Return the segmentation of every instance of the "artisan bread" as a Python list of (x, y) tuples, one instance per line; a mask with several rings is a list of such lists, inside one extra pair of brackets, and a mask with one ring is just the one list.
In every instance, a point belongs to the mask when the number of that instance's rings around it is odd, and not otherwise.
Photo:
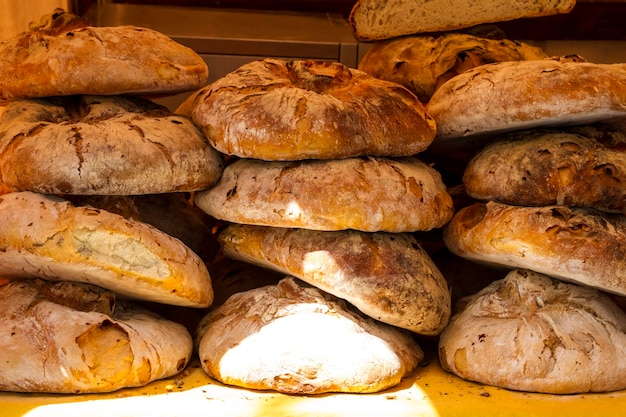
[(165, 35), (151, 29), (132, 26), (102, 27), (90, 26), (79, 17), (57, 8), (53, 13), (42, 17), (40, 22), (34, 23), (25, 31), (0, 43), (0, 100), (69, 95), (147, 94), (170, 94), (186, 91), (192, 91), (205, 85), (208, 77), (208, 67), (202, 58), (191, 49), (176, 42)]
[(201, 190), (213, 185), (220, 177), (223, 167), (221, 155), (211, 146), (190, 119), (170, 113), (167, 109), (148, 100), (119, 96), (72, 96), (14, 101), (8, 105), (0, 120), (0, 172), (5, 183), (18, 190), (55, 194), (88, 194), (111, 195), (146, 194)]
[(277, 284), (234, 294), (221, 306), (207, 314), (198, 327), (196, 345), (202, 366), (209, 376), (226, 384), (254, 389), (278, 391), (291, 394), (318, 394), (328, 392), (351, 392), (366, 393), (380, 391), (398, 384), (402, 378), (412, 372), (423, 357), (422, 351), (410, 334), (363, 316), (351, 310), (341, 300), (287, 276)]
[(597, 126), (586, 126), (567, 129), (537, 129), (510, 133), (485, 147), (468, 165), (463, 176), (466, 191), (471, 197), (485, 201), (493, 200), (508, 204), (527, 206), (559, 205), (591, 207), (604, 211), (626, 214), (626, 153), (626, 133)]
[(176, 112), (191, 113), (193, 119), (216, 149), (225, 154), (254, 159), (271, 160), (331, 159), (366, 155), (383, 156), (412, 156), (426, 149), (435, 137), (436, 124), (415, 96), (402, 86), (375, 78), (365, 73), (336, 62), (308, 60), (283, 60), (268, 58), (247, 63), (187, 99), (193, 103), (183, 103)]
[(475, 261), (493, 264), (511, 268), (524, 268), (543, 273), (556, 278), (594, 287), (609, 292), (626, 296), (626, 217), (620, 214), (605, 213), (591, 208), (571, 208), (563, 206), (550, 206), (536, 207), (514, 206), (493, 202), (474, 204), (459, 210), (444, 229), (443, 238), (448, 249), (458, 256)]
[(566, 394), (613, 391), (626, 388), (626, 314), (615, 305), (608, 296), (592, 288), (561, 282), (545, 275), (526, 270), (513, 270), (504, 279), (496, 281), (468, 300), (463, 310), (455, 315), (439, 339), (439, 358), (443, 369), (467, 379), (508, 389), (555, 394)]
[(0, 286), (0, 349), (2, 353), (0, 364), (0, 391), (51, 393), (89, 393), (114, 391), (122, 388), (142, 386), (152, 381), (176, 375), (183, 370), (190, 361), (193, 351), (192, 337), (184, 327), (128, 302), (116, 299), (114, 293), (92, 285), (67, 282), (53, 283), (38, 279), (8, 282)]
[(227, 166), (219, 182), (211, 188), (194, 195), (196, 205), (215, 218), (235, 223), (282, 227), (291, 227), (321, 230), (333, 230), (354, 229), (369, 232), (379, 231), (402, 232), (431, 229), (443, 226), (453, 215), (452, 200), (437, 171), (415, 158), (388, 158), (365, 157), (334, 160), (312, 160), (288, 162), (240, 159)]
[(347, 301), (365, 314), (377, 320), (421, 334), (436, 335), (445, 327), (450, 316), (450, 294), (446, 281), (429, 256), (413, 237), (407, 234), (368, 233), (351, 230), (330, 232), (291, 228), (282, 228), (232, 224), (226, 227), (218, 236), (225, 255), (231, 258), (248, 262), (293, 276)]
[(88, 283), (112, 290), (121, 295), (148, 301), (192, 307), (206, 307), (210, 305), (213, 297), (210, 276), (203, 261), (179, 240), (144, 223), (88, 206), (74, 206), (65, 199), (28, 192), (16, 192), (0, 196), (0, 248), (0, 275), (15, 278), (39, 277), (50, 280), (62, 280)]
[(353, 7), (349, 16), (349, 22), (356, 37), (361, 40), (376, 40), (393, 38), (418, 33), (448, 31), (473, 26), (479, 24), (513, 20), (521, 18), (536, 17), (566, 13), (570, 12), (576, 4), (576, 0), (524, 0), (520, 1), (494, 0), (479, 3), (469, 0), (358, 0)]
[(434, 93), (427, 106), (427, 111), (436, 119), (438, 131), (436, 141), (457, 139), (474, 135), (494, 135), (501, 132), (567, 124), (584, 124), (626, 115), (626, 64), (601, 64), (581, 62), (577, 57), (558, 59), (498, 62), (473, 68), (447, 81)]
[(358, 65), (359, 69), (378, 78), (401, 84), (418, 96), (421, 102), (427, 103), (436, 89), (449, 79), (471, 68), (489, 63), (508, 61), (543, 59), (549, 58), (542, 49), (523, 42), (504, 39), (491, 39), (464, 33), (449, 32), (437, 34), (406, 36), (373, 43)]

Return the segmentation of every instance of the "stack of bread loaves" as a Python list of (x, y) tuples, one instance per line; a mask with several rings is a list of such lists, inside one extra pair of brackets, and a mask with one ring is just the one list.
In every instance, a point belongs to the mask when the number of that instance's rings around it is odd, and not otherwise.
[[(463, 154), (460, 179), (471, 201), (444, 227), (443, 241), (450, 252), (473, 262), (496, 266), (510, 272), (463, 301), (439, 339), (439, 357), (443, 368), (468, 379), (511, 389), (552, 393), (572, 393), (626, 389), (626, 315), (605, 292), (626, 296), (626, 196), (623, 185), (626, 180), (625, 132), (622, 119), (626, 116), (626, 64), (594, 64), (576, 56), (550, 58), (520, 43), (483, 41), (473, 49), (447, 47), (457, 58), (443, 54), (437, 45), (454, 45), (468, 42), (468, 35), (449, 32), (420, 36), (415, 33), (449, 31), (474, 25), (570, 11), (575, 1), (488, 1), (489, 9), (464, 0), (445, 1), (450, 13), (439, 13), (429, 8), (441, 6), (444, 2), (360, 0), (353, 10), (351, 18), (355, 31), (362, 39), (390, 39), (374, 46), (362, 66), (383, 77), (420, 85), (428, 113), (436, 120), (438, 132), (431, 148)], [(385, 49), (404, 48), (390, 64), (372, 63)], [(432, 55), (426, 68), (412, 62), (412, 52), (427, 49)], [(391, 39), (399, 35), (412, 35), (402, 39)]]
[(4, 358), (0, 364), (0, 390), (28, 392), (107, 392), (178, 374), (187, 365), (193, 352), (193, 340), (187, 327), (153, 313), (130, 299), (197, 308), (208, 308), (213, 298), (210, 276), (202, 256), (213, 256), (219, 247), (205, 236), (187, 233), (193, 229), (211, 231), (203, 216), (192, 208), (185, 193), (208, 188), (218, 180), (224, 165), (221, 155), (213, 149), (190, 119), (172, 113), (139, 95), (168, 94), (200, 88), (207, 83), (208, 67), (196, 53), (157, 32), (137, 27), (93, 27), (63, 10), (56, 10), (24, 32), (0, 44), (0, 97), (5, 105), (0, 120), (0, 170), (3, 188), (10, 191), (0, 196), (0, 323), (0, 349)]
[(450, 313), (450, 294), (444, 278), (410, 232), (443, 227), (453, 215), (453, 203), (438, 172), (415, 157), (429, 146), (436, 133), (435, 125), (417, 98), (402, 85), (382, 80), (335, 62), (265, 59), (248, 63), (191, 96), (177, 111), (190, 115), (216, 149), (230, 156), (219, 183), (195, 196), (195, 204), (226, 225), (218, 236), (227, 257), (278, 271), (289, 276), (277, 284), (234, 295), (205, 317), (198, 330), (197, 343), (202, 366), (212, 376), (228, 384), (293, 393), (350, 392), (374, 392), (395, 385), (421, 361), (422, 353), (411, 334), (436, 335), (446, 326)]

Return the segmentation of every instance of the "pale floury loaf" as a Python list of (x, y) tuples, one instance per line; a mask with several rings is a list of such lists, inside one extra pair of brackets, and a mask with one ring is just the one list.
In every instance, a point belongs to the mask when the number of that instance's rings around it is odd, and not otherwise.
[(529, 270), (513, 270), (504, 278), (494, 282), (475, 295), (468, 298), (460, 312), (455, 315), (440, 337), (439, 346), (439, 357), (443, 368), (463, 378), (508, 389), (555, 394), (565, 394), (613, 391), (626, 388), (626, 315), (606, 294), (588, 287), (562, 282)]

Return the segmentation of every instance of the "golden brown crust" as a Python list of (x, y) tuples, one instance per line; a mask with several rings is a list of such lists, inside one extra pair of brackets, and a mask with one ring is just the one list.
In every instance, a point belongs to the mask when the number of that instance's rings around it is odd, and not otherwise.
[(347, 301), (372, 318), (419, 334), (436, 335), (445, 327), (450, 315), (450, 293), (445, 280), (428, 255), (412, 237), (406, 234), (367, 233), (355, 231), (324, 232), (311, 230), (241, 225), (230, 225), (220, 233), (219, 238), (226, 256), (276, 270), (303, 280), (310, 284)]
[(197, 127), (186, 117), (171, 114), (167, 109), (147, 100), (118, 96), (74, 96), (14, 101), (8, 105), (0, 120), (0, 169), (4, 183), (18, 190), (57, 194), (87, 194), (110, 195), (145, 194), (202, 190), (214, 184), (220, 177), (223, 167), (221, 155), (211, 147)]
[(152, 381), (175, 375), (184, 369), (191, 358), (193, 345), (191, 336), (183, 326), (167, 320), (127, 302), (116, 301), (114, 293), (92, 285), (66, 282), (52, 283), (36, 279), (10, 282), (0, 287), (0, 346), (3, 358), (0, 364), (0, 390), (20, 392), (75, 393), (109, 392), (128, 387), (143, 386)]
[(443, 368), (463, 378), (509, 389), (556, 394), (614, 391), (626, 388), (626, 380), (622, 377), (626, 371), (626, 314), (617, 307), (607, 295), (593, 289), (557, 281), (544, 275), (525, 270), (513, 270), (504, 279), (496, 281), (468, 300), (463, 310), (452, 318), (450, 324), (441, 335), (439, 345), (439, 357)]
[(340, 158), (366, 155), (385, 156), (411, 156), (425, 150), (433, 140), (436, 132), (435, 123), (412, 93), (400, 85), (381, 80), (337, 62), (309, 61), (289, 61), (269, 58), (252, 62), (221, 78), (191, 98), (194, 104), (184, 103), (179, 111), (187, 114), (192, 107), (193, 119), (216, 149), (225, 154), (265, 160), (288, 160)]
[(0, 274), (22, 278), (35, 276), (51, 280), (65, 280), (95, 284), (130, 297), (169, 304), (194, 307), (206, 307), (211, 304), (213, 296), (210, 277), (205, 265), (199, 257), (180, 241), (144, 223), (125, 219), (121, 216), (91, 207), (76, 207), (62, 199), (29, 192), (18, 192), (0, 196), (0, 212), (3, 220), (0, 224)]
[(395, 159), (367, 157), (336, 160), (313, 160), (289, 162), (241, 159), (227, 166), (218, 184), (208, 190), (197, 193), (195, 199), (196, 205), (215, 218), (237, 223), (284, 227), (295, 227), (320, 230), (333, 230), (354, 229), (364, 231), (406, 232), (441, 227), (451, 218), (453, 211), (452, 201), (437, 171), (415, 158), (403, 158)]
[(573, 208), (562, 206), (529, 207), (513, 206), (492, 202), (475, 204), (460, 210), (444, 228), (444, 243), (456, 255), (475, 261), (490, 263), (516, 268), (524, 268), (547, 274), (553, 277), (594, 287), (617, 294), (626, 295), (626, 217), (620, 214), (605, 213), (593, 209)]
[(106, 27), (89, 26), (78, 18), (59, 9), (52, 14), (43, 17), (41, 23), (33, 25), (26, 31), (0, 43), (0, 54), (3, 58), (0, 68), (0, 100), (82, 94), (96, 95), (131, 94), (172, 94), (178, 92), (195, 90), (205, 85), (208, 75), (208, 67), (201, 57), (192, 50), (151, 29), (132, 26)]
[(365, 317), (350, 309), (340, 300), (288, 276), (276, 284), (232, 295), (223, 305), (212, 311), (200, 323), (195, 341), (203, 369), (212, 377), (224, 383), (253, 389), (272, 390), (294, 394), (316, 394), (328, 392), (377, 392), (398, 384), (402, 378), (411, 372), (423, 358), (423, 352), (409, 333)]
[(463, 180), (467, 192), (471, 197), (485, 201), (493, 200), (508, 204), (527, 206), (560, 205), (590, 207), (609, 212), (626, 214), (626, 153), (626, 135), (621, 132), (590, 126), (583, 126), (566, 130), (535, 130), (511, 133), (484, 148), (468, 165), (464, 173)]
[(450, 33), (433, 35), (409, 36), (374, 42), (358, 65), (359, 69), (376, 77), (401, 84), (416, 94), (423, 103), (427, 103), (435, 90), (448, 80), (465, 71), (477, 66), (495, 62), (543, 59), (549, 58), (540, 48), (529, 45), (523, 42), (504, 39), (495, 40), (462, 33)]

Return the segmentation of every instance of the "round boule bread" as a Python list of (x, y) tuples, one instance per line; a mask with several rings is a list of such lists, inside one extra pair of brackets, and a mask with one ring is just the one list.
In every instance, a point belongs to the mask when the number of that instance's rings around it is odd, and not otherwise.
[(8, 100), (66, 95), (167, 94), (194, 90), (205, 85), (208, 78), (208, 67), (202, 58), (193, 50), (174, 41), (165, 35), (151, 29), (132, 26), (102, 27), (91, 26), (77, 16), (57, 8), (53, 13), (43, 16), (40, 22), (32, 23), (29, 29), (0, 43), (0, 100)]
[(595, 208), (604, 211), (626, 214), (626, 133), (596, 126), (587, 125), (568, 129), (540, 129), (509, 133), (486, 146), (466, 167), (463, 180), (467, 194), (476, 199), (484, 201), (496, 201), (508, 204), (525, 206), (563, 205)]
[(38, 279), (14, 281), (0, 285), (0, 347), (2, 354), (0, 365), (0, 390), (29, 393), (63, 393), (67, 394), (109, 392), (128, 387), (144, 386), (152, 381), (176, 375), (184, 369), (191, 359), (193, 351), (193, 340), (186, 328), (127, 301), (117, 300), (114, 293), (92, 285), (68, 282), (53, 283)]
[(99, 209), (86, 206), (74, 206), (65, 199), (29, 192), (16, 192), (0, 196), (0, 215), (3, 220), (0, 224), (0, 275), (19, 278), (38, 277), (54, 281), (63, 280), (94, 284), (128, 297), (168, 304), (193, 307), (206, 307), (210, 305), (213, 297), (210, 276), (204, 263), (196, 254), (179, 240), (147, 224)]
[(626, 296), (626, 217), (621, 214), (608, 213), (589, 208), (572, 208), (564, 206), (527, 207), (507, 205), (494, 202), (474, 204), (461, 209), (445, 227), (443, 236), (445, 244), (451, 252), (466, 259), (509, 267), (530, 269), (556, 278), (594, 287), (609, 292)]
[(447, 324), (451, 311), (450, 294), (446, 280), (425, 251), (410, 234), (369, 233), (351, 230), (333, 231), (321, 231), (293, 228), (282, 228), (231, 224), (221, 231), (218, 237), (226, 256), (275, 270), (302, 280), (348, 302), (365, 314), (379, 321), (424, 335), (438, 335)]
[(246, 388), (277, 391), (292, 394), (316, 394), (332, 392), (372, 393), (398, 385), (402, 378), (412, 372), (423, 358), (423, 352), (409, 333), (365, 317), (350, 309), (340, 300), (313, 287), (308, 286), (291, 277), (286, 277), (277, 284), (254, 289), (231, 296), (224, 304), (208, 313), (199, 324), (195, 342), (202, 366), (209, 376), (227, 384)]
[(239, 157), (268, 160), (332, 159), (367, 155), (382, 156), (412, 156), (426, 149), (435, 137), (436, 125), (417, 98), (403, 86), (376, 78), (338, 62), (307, 60), (283, 60), (268, 58), (251, 62), (224, 76), (189, 98), (192, 103), (183, 103), (177, 112), (186, 113), (190, 111), (193, 119), (214, 147), (222, 153)]
[(119, 96), (73, 96), (20, 100), (9, 103), (0, 120), (0, 171), (4, 182), (17, 190), (56, 194), (89, 194), (112, 195), (149, 194), (202, 190), (214, 184), (219, 178), (223, 169), (223, 158), (207, 141), (200, 130), (186, 117), (172, 114), (164, 107), (143, 99)]
[(562, 282), (528, 270), (513, 270), (506, 277), (491, 284), (467, 300), (462, 311), (455, 315), (439, 339), (439, 357), (442, 368), (463, 378), (508, 389), (555, 394), (566, 394), (612, 391), (626, 389), (626, 314), (605, 294), (592, 288)]
[(555, 59), (499, 62), (476, 67), (454, 77), (442, 85), (433, 95), (427, 106), (427, 110), (437, 121), (437, 141), (452, 140), (475, 135), (492, 135), (502, 132), (545, 126), (553, 126), (571, 124), (583, 124), (626, 115), (626, 64), (599, 64), (588, 62), (580, 62), (578, 58)]
[(370, 232), (378, 231), (407, 232), (432, 229), (443, 226), (452, 216), (454, 210), (451, 198), (437, 171), (415, 158), (388, 158), (365, 157), (334, 160), (268, 161), (240, 159), (227, 166), (219, 182), (210, 189), (195, 194), (196, 205), (215, 218), (235, 223), (282, 227), (291, 227), (321, 230), (335, 230), (352, 229)]
[(427, 103), (436, 89), (449, 79), (467, 70), (477, 66), (495, 62), (545, 59), (549, 57), (542, 49), (523, 42), (504, 39), (490, 39), (464, 33), (446, 32), (445, 33), (416, 36), (406, 36), (373, 43), (359, 63), (359, 69), (378, 78), (398, 83), (412, 91), (423, 103)]

